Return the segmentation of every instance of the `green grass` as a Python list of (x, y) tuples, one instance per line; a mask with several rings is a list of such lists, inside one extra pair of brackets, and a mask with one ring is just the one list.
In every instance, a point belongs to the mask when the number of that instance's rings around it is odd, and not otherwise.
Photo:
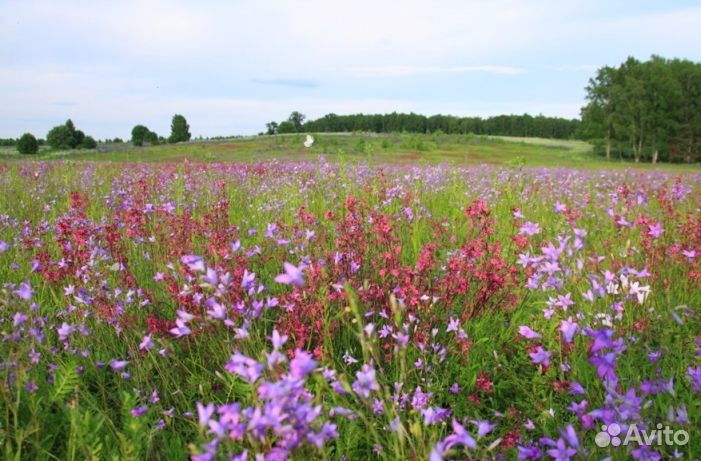
[(593, 154), (591, 145), (583, 141), (495, 136), (460, 135), (420, 135), (398, 134), (386, 135), (351, 133), (316, 134), (314, 147), (308, 149), (303, 146), (304, 135), (285, 135), (235, 138), (218, 141), (196, 141), (174, 145), (163, 145), (137, 148), (128, 144), (118, 145), (102, 144), (98, 150), (86, 151), (54, 151), (44, 148), (35, 156), (21, 156), (13, 148), (0, 148), (0, 160), (65, 160), (145, 162), (179, 161), (184, 160), (199, 162), (252, 162), (276, 159), (282, 161), (315, 159), (322, 155), (330, 161), (344, 161), (350, 159), (357, 159), (375, 163), (394, 163), (417, 164), (445, 163), (459, 165), (489, 164), (506, 166), (567, 167), (609, 169), (633, 168), (643, 170), (653, 168), (669, 171), (690, 171), (699, 165), (637, 164), (627, 161), (616, 160), (609, 162)]

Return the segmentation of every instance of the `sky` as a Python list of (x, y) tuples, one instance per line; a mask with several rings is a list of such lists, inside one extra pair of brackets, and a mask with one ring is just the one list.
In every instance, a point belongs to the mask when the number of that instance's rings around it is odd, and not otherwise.
[(254, 134), (264, 130), (266, 121), (282, 121), (295, 109), (314, 119), (330, 112), (339, 114), (405, 112), (478, 116), (525, 113), (576, 118), (585, 99), (585, 85), (601, 65), (618, 65), (629, 56), (644, 60), (655, 54), (670, 58), (701, 59), (701, 5), (698, 1), (534, 0), (404, 0), (206, 1), (124, 0), (118, 1), (0, 0), (0, 137), (18, 137), (26, 131), (43, 138), (49, 129), (71, 118), (79, 129), (97, 138), (130, 137), (131, 127), (140, 123), (167, 137), (173, 113), (185, 115), (195, 136)]

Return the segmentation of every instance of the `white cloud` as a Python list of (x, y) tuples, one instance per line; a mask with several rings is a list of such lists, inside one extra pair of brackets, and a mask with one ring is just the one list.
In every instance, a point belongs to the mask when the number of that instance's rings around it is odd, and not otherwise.
[(454, 66), (450, 67), (428, 66), (388, 66), (366, 67), (351, 68), (349, 71), (353, 74), (358, 76), (385, 77), (395, 77), (410, 76), (422, 74), (480, 73), (515, 75), (524, 73), (525, 69), (517, 67), (488, 65), (479, 65), (475, 66)]
[(9, 29), (0, 32), (0, 37), (19, 37), (28, 42), (40, 40), (43, 47), (48, 50), (57, 44), (65, 44), (69, 55), (62, 58), (72, 58), (71, 53), (80, 56), (84, 49), (102, 50), (108, 58), (118, 54), (163, 58), (181, 57), (196, 53), (201, 46), (209, 44), (208, 14), (203, 10), (164, 0), (127, 0), (116, 2), (61, 2), (40, 0), (38, 1), (12, 2), (12, 8), (5, 12), (11, 18), (19, 18), (18, 22), (8, 21)]
[[(600, 65), (616, 65), (631, 54), (643, 59), (653, 54), (694, 58), (701, 56), (701, 7), (675, 8), (660, 4), (654, 12), (614, 5), (604, 0), (571, 1), (547, 0), (446, 0), (430, 3), (420, 0), (358, 0), (350, 3), (327, 0), (283, 0), (272, 2), (149, 0), (100, 1), (6, 0), (0, 4), (0, 136), (13, 136), (28, 130), (41, 134), (68, 116), (97, 136), (124, 136), (135, 123), (143, 122), (160, 132), (167, 130), (173, 112), (183, 112), (191, 123), (194, 133), (215, 134), (258, 131), (266, 121), (284, 118), (294, 109), (313, 117), (329, 113), (406, 111), (485, 115), (508, 112), (577, 116), (585, 77)], [(407, 76), (422, 76), (420, 83), (413, 80)]]
[(593, 64), (581, 64), (577, 65), (572, 65), (552, 66), (551, 69), (561, 72), (584, 72), (592, 74), (598, 70), (602, 66)]

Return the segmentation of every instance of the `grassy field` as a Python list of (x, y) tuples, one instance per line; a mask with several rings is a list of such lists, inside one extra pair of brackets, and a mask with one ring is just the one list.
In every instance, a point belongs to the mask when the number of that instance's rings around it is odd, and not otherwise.
[[(399, 135), (347, 134), (318, 134), (313, 148), (304, 148), (304, 135), (289, 135), (236, 138), (219, 141), (193, 141), (189, 143), (136, 148), (129, 144), (115, 145), (101, 145), (98, 150), (54, 152), (44, 149), (31, 159), (42, 160), (98, 160), (135, 162), (146, 161), (178, 161), (182, 160), (214, 162), (249, 162), (275, 159), (283, 161), (294, 160), (316, 160), (320, 155), (331, 161), (365, 161), (373, 163), (399, 163), (422, 164), (446, 163), (456, 165), (486, 164), (508, 166), (548, 166), (590, 168), (626, 168), (649, 169), (650, 165), (617, 160), (608, 162), (592, 153), (591, 145), (583, 141), (556, 140), (537, 138), (492, 137), (469, 135)], [(19, 160), (28, 158), (17, 154), (13, 148), (1, 148), (0, 160)], [(675, 171), (689, 171), (699, 165), (658, 165), (654, 168)]]
[[(696, 460), (701, 455), (701, 174), (693, 168), (662, 168), (597, 161), (584, 143), (465, 137), (328, 135), (307, 151), (298, 136), (244, 139), (96, 153), (41, 153), (34, 162), (10, 153), (0, 165), (0, 458), (10, 460), (403, 460), (491, 459), (550, 460)], [(619, 446), (610, 442), (635, 430), (648, 435), (658, 427), (668, 427), (677, 438), (666, 443), (663, 436)]]

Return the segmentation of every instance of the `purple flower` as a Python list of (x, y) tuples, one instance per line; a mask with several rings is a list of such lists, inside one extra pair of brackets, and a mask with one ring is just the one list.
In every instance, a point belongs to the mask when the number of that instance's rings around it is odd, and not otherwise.
[(576, 448), (579, 446), (578, 436), (577, 436), (576, 432), (571, 424), (569, 424), (560, 432), (562, 437), (564, 438), (571, 447)]
[(239, 375), (250, 383), (254, 382), (263, 374), (264, 367), (256, 361), (237, 352), (231, 356), (230, 361), (226, 363), (224, 367), (228, 372)]
[(208, 403), (205, 407), (201, 402), (196, 402), (196, 404), (198, 415), (198, 422), (201, 427), (207, 427), (212, 416), (215, 410), (215, 405), (212, 403)]
[(536, 351), (529, 353), (529, 354), (533, 363), (537, 365), (541, 365), (548, 368), (550, 362), (551, 352), (544, 350), (541, 346), (537, 346)]
[(140, 406), (133, 408), (131, 411), (131, 415), (135, 417), (139, 417), (143, 415), (148, 411), (148, 407), (146, 406)]
[(589, 360), (591, 364), (597, 367), (597, 374), (601, 380), (612, 382), (610, 383), (614, 384), (618, 381), (615, 372), (616, 361), (617, 355), (614, 351), (601, 356), (597, 355), (592, 356)]
[(444, 460), (443, 456), (448, 450), (444, 441), (439, 441), (434, 447), (431, 452), (429, 456), (429, 461), (442, 461)]
[(0, 253), (7, 251), (9, 247), (9, 244), (2, 240), (0, 240)]
[(226, 306), (218, 302), (213, 298), (209, 298), (207, 304), (210, 309), (206, 311), (207, 315), (214, 319), (222, 320), (226, 318)]
[(146, 334), (140, 343), (139, 348), (141, 350), (149, 350), (153, 348), (154, 347), (154, 343), (150, 334)]
[(205, 267), (204, 261), (202, 257), (194, 255), (185, 255), (181, 257), (181, 263), (187, 266), (191, 271), (196, 272), (204, 272), (206, 268)]
[(30, 380), (25, 383), (25, 388), (29, 393), (33, 393), (35, 392), (39, 389), (35, 382), (31, 380)]
[(526, 447), (518, 446), (518, 460), (527, 461), (531, 461), (540, 460), (542, 457), (542, 451), (536, 446), (532, 446)]
[(415, 390), (412, 398), (411, 405), (413, 409), (419, 409), (423, 408), (428, 405), (432, 396), (432, 392), (423, 392), (419, 385)]
[(530, 328), (530, 327), (523, 325), (519, 327), (519, 334), (524, 337), (528, 339), (535, 339), (540, 338), (541, 335)]
[(379, 390), (379, 386), (376, 380), (374, 368), (367, 364), (364, 364), (361, 371), (356, 372), (356, 381), (351, 385), (354, 392), (363, 398), (368, 398), (373, 390), (374, 391)]
[(577, 416), (581, 417), (584, 413), (586, 410), (588, 404), (588, 400), (583, 400), (579, 403), (575, 402), (571, 402), (569, 406), (568, 405), (568, 410), (574, 412)]
[(576, 332), (578, 328), (578, 324), (573, 321), (571, 317), (567, 319), (562, 321), (560, 327), (560, 331), (562, 332), (564, 343), (571, 343)]
[(22, 282), (17, 290), (13, 291), (13, 294), (22, 299), (26, 301), (31, 300), (33, 294), (33, 290), (29, 284), (30, 283)]
[(479, 439), (486, 435), (490, 433), (494, 429), (495, 425), (486, 420), (474, 420), (470, 423), (477, 425), (477, 435)]
[(316, 433), (312, 432), (307, 435), (307, 440), (318, 448), (322, 448), (327, 441), (332, 439), (338, 437), (337, 425), (329, 422), (325, 422), (322, 427), (320, 431)]
[(691, 379), (693, 388), (696, 392), (701, 392), (701, 366), (694, 367), (688, 367), (687, 374)]
[(575, 455), (577, 451), (573, 448), (568, 447), (565, 442), (562, 438), (558, 439), (554, 448), (547, 450), (547, 454), (556, 461), (569, 461), (571, 457)]
[(453, 433), (444, 439), (446, 449), (450, 449), (452, 447), (456, 445), (460, 445), (470, 449), (476, 449), (476, 443), (474, 439), (459, 422), (455, 419), (452, 420)]
[(216, 285), (218, 281), (218, 276), (216, 270), (211, 268), (206, 268), (206, 274), (201, 277), (204, 282), (210, 285)]
[(658, 222), (653, 225), (648, 225), (648, 235), (651, 237), (656, 239), (660, 237), (664, 232), (664, 230), (659, 222)]
[(410, 338), (409, 339), (409, 335), (401, 332), (394, 333), (391, 337), (395, 338), (398, 345), (401, 348), (405, 347), (408, 343)]
[(644, 399), (643, 397), (637, 397), (635, 390), (635, 387), (631, 387), (622, 398), (618, 410), (620, 417), (627, 419), (634, 419), (638, 418)]
[(110, 362), (110, 366), (114, 372), (119, 371), (120, 371), (124, 369), (129, 363), (129, 361), (123, 361), (113, 360)]
[(58, 336), (59, 334), (59, 339), (60, 341), (64, 341), (75, 331), (75, 327), (66, 323), (67, 322), (63, 322), (61, 326), (57, 330)]
[(317, 364), (310, 354), (298, 348), (295, 352), (295, 356), (290, 363), (290, 375), (296, 379), (303, 379), (316, 368)]
[(661, 459), (661, 455), (656, 451), (652, 450), (648, 445), (643, 445), (631, 451), (633, 458), (639, 461), (658, 461)]
[(291, 284), (300, 287), (304, 284), (303, 275), (303, 271), (304, 267), (302, 264), (298, 267), (288, 262), (284, 262), (284, 271), (286, 272), (275, 277), (275, 282), (283, 284)]
[(540, 229), (539, 224), (528, 221), (527, 222), (523, 224), (519, 230), (519, 234), (531, 236), (535, 235), (539, 233), (540, 233)]
[(16, 327), (27, 321), (30, 318), (23, 312), (16, 312), (14, 316), (13, 317), (13, 326)]
[(614, 347), (614, 343), (612, 340), (613, 335), (613, 331), (607, 329), (597, 330), (589, 329), (586, 333), (595, 340), (590, 350), (593, 354), (604, 348), (610, 348)]
[(246, 289), (247, 290), (251, 288), (253, 283), (255, 279), (255, 273), (248, 272), (247, 268), (246, 270), (245, 268), (241, 283), (242, 288)]
[(235, 252), (239, 250), (241, 246), (240, 240), (238, 239), (233, 242), (232, 243), (230, 247), (231, 248), (231, 252)]
[(430, 407), (420, 410), (423, 417), (424, 424), (429, 425), (434, 425), (439, 423), (443, 421), (449, 417), (451, 413), (449, 409), (438, 407)]
[(279, 350), (284, 344), (287, 341), (288, 337), (287, 335), (280, 335), (278, 331), (275, 328), (272, 333), (271, 340), (272, 345), (274, 349), (275, 350)]
[(454, 319), (450, 317), (448, 326), (446, 332), (449, 332), (453, 331), (457, 332), (459, 328), (460, 324), (458, 319)]
[(189, 335), (191, 332), (190, 328), (186, 325), (185, 321), (180, 317), (176, 319), (176, 326), (168, 331), (172, 334), (177, 338), (184, 336)]

